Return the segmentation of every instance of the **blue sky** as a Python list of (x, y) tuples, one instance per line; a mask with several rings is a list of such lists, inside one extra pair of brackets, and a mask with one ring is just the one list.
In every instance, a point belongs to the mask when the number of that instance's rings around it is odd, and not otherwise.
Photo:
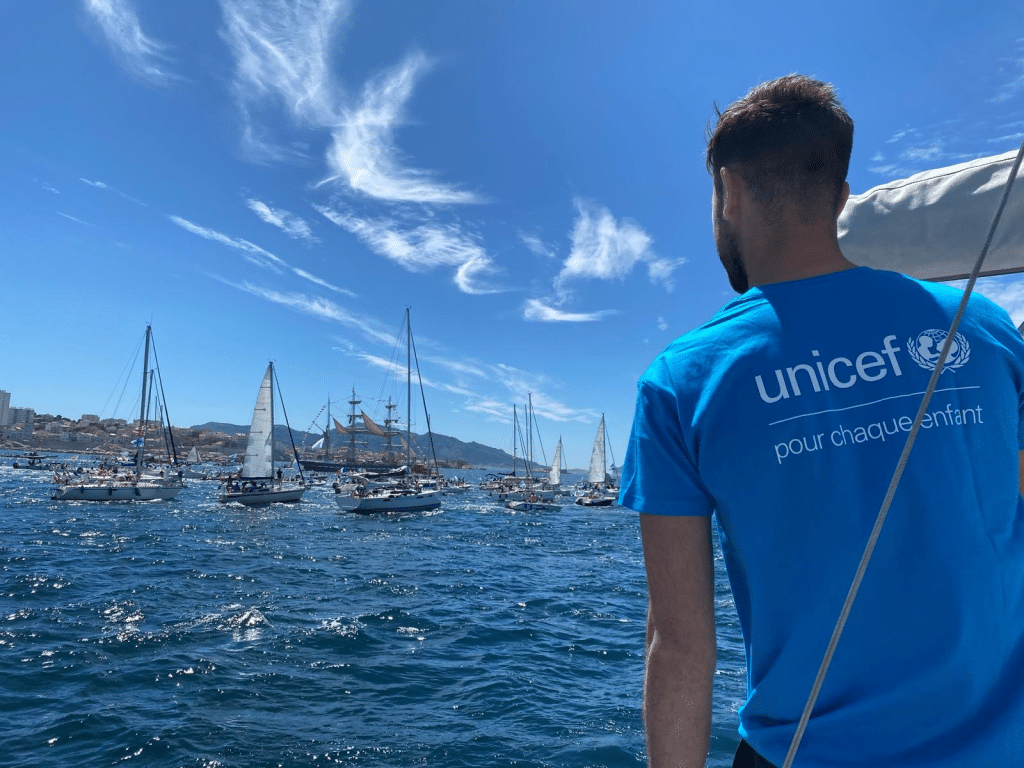
[[(630, 425), (636, 378), (668, 341), (701, 323), (732, 296), (715, 254), (710, 225), (710, 182), (703, 166), (704, 131), (716, 101), (723, 106), (762, 80), (797, 71), (834, 82), (857, 126), (849, 180), (854, 192), (925, 169), (1012, 150), (1024, 139), (1024, 8), (1018, 3), (788, 3), (373, 1), (192, 0), (170, 3), (129, 0), (0, 2), (0, 220), (4, 229), (0, 388), (12, 392), (12, 404), (52, 413), (129, 417), (135, 381), (114, 413), (125, 367), (152, 321), (171, 415), (182, 426), (213, 420), (247, 423), (266, 360), (275, 359), (292, 426), (306, 429), (328, 397), (343, 401), (354, 386), (369, 413), (384, 417), (380, 400), (405, 391), (391, 370), (405, 361), (395, 342), (406, 306), (410, 306), (432, 425), (439, 432), (510, 449), (511, 409), (530, 393), (548, 457), (561, 434), (570, 466), (584, 466), (601, 412), (605, 413), (615, 459), (621, 462)], [(988, 282), (985, 290), (1024, 320), (1024, 289), (1013, 279)]]

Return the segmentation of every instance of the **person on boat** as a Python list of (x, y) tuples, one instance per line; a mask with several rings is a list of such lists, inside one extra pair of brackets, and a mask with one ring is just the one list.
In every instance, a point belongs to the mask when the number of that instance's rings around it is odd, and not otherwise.
[[(782, 766), (936, 361), (919, 350), (945, 340), (963, 293), (949, 286), (919, 282), (898, 273), (853, 266), (839, 248), (836, 222), (849, 194), (847, 179), (854, 125), (829, 84), (795, 74), (758, 85), (719, 114), (707, 145), (716, 247), (732, 288), (739, 294), (704, 324), (669, 344), (639, 380), (634, 422), (622, 473), (620, 503), (639, 513), (649, 592), (643, 707), (649, 766), (704, 766), (708, 749), (716, 643), (711, 517), (714, 513), (747, 654), (747, 697), (739, 712), (741, 742), (733, 766)], [(796, 766), (953, 767), (1024, 764), (1024, 453), (1024, 341), (1005, 311), (976, 293), (969, 302), (895, 496), (795, 757)]]

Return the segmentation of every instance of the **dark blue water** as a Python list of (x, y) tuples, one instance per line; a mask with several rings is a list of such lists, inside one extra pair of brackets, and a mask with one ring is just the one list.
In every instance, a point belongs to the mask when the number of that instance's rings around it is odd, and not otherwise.
[[(475, 492), (453, 497), (437, 512), (365, 516), (339, 512), (327, 487), (308, 490), (304, 503), (253, 510), (216, 503), (216, 485), (194, 481), (175, 503), (51, 503), (47, 473), (16, 470), (6, 466), (0, 477), (0, 766), (467, 766), (642, 766), (645, 760), (640, 711), (646, 589), (636, 516), (625, 509), (566, 507), (561, 512), (513, 514)], [(710, 766), (730, 766), (744, 681), (742, 644), (719, 556), (719, 657)]]

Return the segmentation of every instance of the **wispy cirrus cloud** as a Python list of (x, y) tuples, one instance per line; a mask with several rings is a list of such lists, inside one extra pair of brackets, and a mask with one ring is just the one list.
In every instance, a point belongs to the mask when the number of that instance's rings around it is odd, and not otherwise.
[(168, 58), (166, 54), (167, 46), (146, 35), (143, 31), (134, 7), (129, 0), (83, 0), (84, 8), (99, 26), (115, 56), (130, 74), (156, 85), (166, 85), (179, 78), (167, 68)]
[(558, 259), (557, 250), (552, 246), (542, 240), (540, 237), (520, 231), (519, 236), (520, 240), (525, 244), (530, 251), (536, 255), (551, 259)]
[(243, 150), (248, 159), (262, 162), (299, 159), (306, 156), (306, 148), (293, 144), (283, 144), (273, 138), (259, 120), (259, 113), (270, 103), (280, 103), (296, 124), (306, 128), (323, 128), (338, 124), (342, 94), (331, 73), (330, 60), (336, 53), (332, 45), (338, 30), (350, 13), (353, 5), (349, 0), (262, 0), (221, 0), (224, 22), (221, 35), (233, 55), (235, 64), (234, 92), (242, 120)]
[(395, 338), (394, 333), (388, 331), (375, 321), (363, 314), (357, 315), (328, 299), (299, 292), (286, 292), (245, 281), (238, 283), (210, 274), (213, 278), (227, 285), (273, 303), (322, 320), (336, 322), (360, 332), (368, 338), (378, 342), (393, 343)]
[(235, 94), (242, 120), (243, 149), (250, 160), (275, 161), (307, 157), (305, 148), (273, 140), (257, 115), (269, 103), (280, 102), (295, 124), (303, 128), (330, 132), (331, 145), (326, 155), (328, 174), (321, 184), (339, 184), (352, 191), (383, 201), (450, 204), (481, 202), (479, 195), (436, 180), (435, 173), (408, 167), (395, 143), (395, 132), (405, 121), (404, 110), (417, 82), (430, 65), (423, 53), (412, 52), (398, 65), (368, 80), (357, 98), (349, 98), (335, 81), (330, 65), (338, 56), (337, 33), (353, 9), (350, 0), (221, 0), (225, 22), (221, 34), (235, 58)]
[(125, 199), (142, 206), (147, 206), (145, 203), (117, 189), (102, 181), (96, 180), (92, 180), (79, 176), (79, 180), (85, 184), (94, 188), (114, 193)]
[(548, 305), (537, 299), (526, 300), (524, 307), (523, 316), (525, 320), (548, 322), (591, 322), (599, 320), (608, 315), (613, 314), (615, 310), (605, 310), (586, 313), (568, 312)]
[(373, 198), (394, 202), (410, 202), (444, 204), (485, 202), (479, 195), (437, 181), (431, 172), (404, 167), (394, 140), (394, 132), (404, 121), (404, 109), (418, 79), (430, 64), (422, 53), (411, 53), (398, 66), (366, 82), (360, 101), (353, 107), (344, 110), (341, 124), (332, 130), (333, 145), (328, 152), (327, 161), (332, 174), (323, 183), (341, 181), (353, 190)]
[(259, 200), (250, 198), (246, 202), (247, 206), (264, 222), (276, 227), (293, 239), (300, 239), (310, 243), (320, 242), (313, 234), (309, 224), (302, 218), (285, 210), (273, 208)]
[(58, 211), (57, 215), (61, 216), (67, 219), (82, 225), (89, 226), (95, 226), (91, 223), (83, 220), (72, 215), (68, 214)]
[(174, 215), (168, 215), (167, 218), (175, 224), (189, 232), (211, 241), (217, 242), (240, 251), (246, 260), (258, 266), (278, 271), (288, 266), (284, 260), (243, 238), (234, 238), (213, 229), (201, 226), (181, 217)]
[(1016, 42), (1014, 53), (1001, 58), (997, 66), (1002, 81), (992, 96), (987, 100), (991, 103), (1001, 103), (1010, 101), (1024, 93), (1024, 38), (1019, 38)]
[(179, 216), (169, 215), (166, 217), (175, 224), (189, 232), (208, 240), (219, 243), (239, 251), (247, 261), (253, 264), (279, 273), (283, 270), (289, 270), (300, 277), (321, 286), (342, 294), (353, 296), (357, 295), (348, 289), (336, 286), (300, 268), (292, 266), (283, 259), (255, 244), (242, 238), (235, 238), (213, 229), (196, 224)]
[(315, 209), (331, 222), (356, 236), (372, 251), (393, 261), (411, 272), (423, 272), (442, 266), (457, 267), (453, 280), (462, 292), (470, 294), (500, 293), (501, 289), (485, 283), (484, 279), (495, 272), (493, 262), (477, 239), (455, 224), (441, 224), (432, 222), (409, 225), (387, 218), (376, 219), (359, 217), (351, 213), (316, 205)]

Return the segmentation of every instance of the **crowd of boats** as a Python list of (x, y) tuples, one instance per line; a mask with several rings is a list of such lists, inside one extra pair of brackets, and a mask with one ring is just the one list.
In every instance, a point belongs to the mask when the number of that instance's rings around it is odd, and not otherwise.
[[(330, 415), (324, 435), (324, 452), (320, 458), (300, 457), (281, 401), (291, 449), (287, 467), (274, 461), (275, 408), (280, 390), (273, 361), (268, 364), (257, 395), (241, 468), (230, 472), (206, 473), (195, 447), (180, 461), (171, 428), (162, 428), (167, 455), (161, 464), (146, 458), (145, 452), (151, 402), (158, 392), (163, 397), (162, 383), (150, 368), (151, 350), (156, 370), (156, 356), (151, 327), (146, 328), (138, 433), (132, 443), (135, 455), (75, 469), (34, 452), (20, 456), (12, 463), (15, 468), (52, 471), (51, 499), (58, 501), (140, 501), (173, 500), (187, 488), (186, 481), (213, 481), (219, 484), (218, 501), (249, 506), (299, 502), (310, 488), (330, 485), (339, 509), (359, 513), (432, 510), (442, 506), (442, 496), (463, 493), (475, 487), (460, 478), (443, 476), (434, 457), (433, 468), (412, 461), (411, 412), (407, 413), (405, 437), (395, 429), (390, 400), (383, 430), (363, 411), (356, 417), (354, 391), (348, 428), (334, 421), (336, 431), (350, 436), (348, 462), (333, 460), (329, 453)], [(550, 511), (560, 509), (569, 497), (580, 506), (607, 506), (615, 503), (617, 496), (615, 470), (607, 472), (605, 424), (602, 414), (586, 479), (569, 487), (562, 487), (562, 444), (560, 439), (549, 470), (538, 473), (533, 458), (532, 403), (527, 409), (527, 432), (520, 431), (517, 410), (513, 407), (513, 465), (510, 472), (490, 474), (477, 487), (495, 501), (517, 511)], [(357, 460), (355, 437), (360, 431), (385, 438), (387, 464), (368, 465)], [(406, 310), (407, 378), (410, 404), (413, 339)], [(405, 450), (405, 463), (398, 467), (391, 440), (398, 436)], [(524, 467), (521, 474), (516, 465), (518, 445), (523, 447)]]

